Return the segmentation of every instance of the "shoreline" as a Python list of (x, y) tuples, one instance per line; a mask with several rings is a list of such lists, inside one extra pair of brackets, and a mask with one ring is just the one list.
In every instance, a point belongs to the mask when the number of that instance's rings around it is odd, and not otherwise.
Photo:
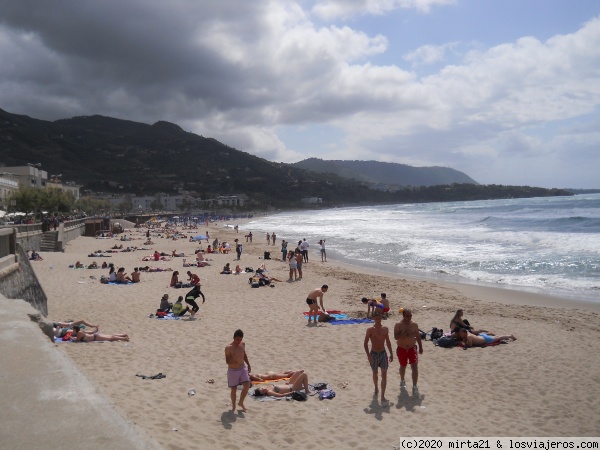
[[(383, 276), (389, 276), (452, 286), (470, 296), (482, 297), (486, 300), (508, 304), (536, 306), (586, 310), (600, 312), (600, 299), (594, 299), (583, 296), (568, 296), (564, 293), (556, 294), (545, 292), (541, 289), (510, 285), (495, 285), (488, 283), (469, 280), (464, 278), (458, 279), (446, 279), (444, 275), (425, 275), (413, 274), (399, 270), (394, 271), (391, 267), (386, 265), (361, 261), (365, 266), (354, 264), (343, 258), (338, 260), (336, 256), (331, 260), (341, 265), (346, 266), (353, 271), (361, 271)], [(387, 266), (390, 270), (384, 270)]]
[[(356, 272), (367, 272), (376, 275), (442, 284), (455, 287), (462, 292), (471, 296), (482, 296), (490, 301), (501, 302), (507, 304), (524, 305), (573, 309), (579, 309), (600, 312), (600, 292), (597, 297), (575, 293), (571, 295), (566, 292), (553, 293), (540, 288), (515, 285), (498, 285), (445, 274), (424, 274), (406, 271), (395, 266), (362, 260), (354, 263), (347, 258), (341, 256), (334, 251), (327, 250), (328, 260), (345, 267), (349, 270)], [(252, 219), (247, 219), (243, 221), (237, 221), (241, 231), (252, 231), (243, 229)], [(311, 252), (315, 258), (321, 257), (317, 250)], [(278, 240), (284, 239), (289, 240), (286, 236), (277, 236)], [(281, 258), (280, 251), (271, 252)], [(266, 212), (262, 216), (270, 215)], [(263, 239), (262, 234), (259, 239)]]

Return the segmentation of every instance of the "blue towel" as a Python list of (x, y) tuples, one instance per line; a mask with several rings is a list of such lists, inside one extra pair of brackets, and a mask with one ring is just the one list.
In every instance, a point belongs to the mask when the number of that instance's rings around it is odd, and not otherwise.
[(373, 323), (373, 320), (369, 319), (346, 319), (344, 320), (334, 320), (330, 322), (328, 322), (332, 325), (341, 325), (354, 324), (369, 323)]

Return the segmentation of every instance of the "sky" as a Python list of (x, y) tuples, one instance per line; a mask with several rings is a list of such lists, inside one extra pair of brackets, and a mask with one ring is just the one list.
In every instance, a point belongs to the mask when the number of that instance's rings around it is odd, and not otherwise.
[(417, 166), (443, 166), (462, 171), (480, 183), (547, 187), (600, 188), (600, 1), (594, 0), (173, 0), (0, 0), (0, 109), (48, 121), (97, 114), (151, 124), (162, 119), (191, 132), (216, 139), (232, 147), (272, 161), (290, 163), (313, 157), (329, 160), (373, 160)]

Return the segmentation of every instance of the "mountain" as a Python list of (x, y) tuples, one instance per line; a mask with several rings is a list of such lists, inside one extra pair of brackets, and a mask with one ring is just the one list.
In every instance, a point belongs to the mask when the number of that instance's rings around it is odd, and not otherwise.
[[(427, 178), (409, 177), (411, 171), (420, 172), (419, 168), (383, 163), (349, 161), (352, 176), (341, 176), (332, 172), (320, 173), (294, 165), (272, 162), (225, 145), (216, 140), (185, 131), (175, 124), (160, 121), (151, 125), (97, 115), (76, 117), (52, 121), (46, 121), (9, 113), (0, 109), (0, 164), (11, 166), (41, 163), (41, 168), (51, 174), (62, 173), (62, 181), (74, 181), (82, 186), (82, 191), (127, 193), (145, 195), (157, 193), (174, 194), (184, 190), (204, 199), (222, 195), (245, 194), (251, 199), (247, 204), (249, 208), (273, 206), (282, 208), (305, 207), (301, 200), (307, 197), (323, 198), (322, 206), (501, 198), (553, 195), (571, 195), (551, 190), (525, 187), (479, 186), (464, 174), (464, 180), (458, 177), (459, 172), (443, 168), (427, 168)], [(385, 183), (390, 180), (421, 187), (392, 192), (372, 189), (372, 180)], [(435, 183), (434, 175), (438, 172), (437, 186), (428, 187), (427, 183)], [(463, 183), (451, 186), (439, 187), (449, 183)], [(327, 165), (323, 160), (316, 165)], [(368, 168), (359, 170), (356, 166)]]
[(328, 173), (369, 183), (380, 183), (388, 185), (407, 186), (429, 186), (458, 183), (479, 184), (467, 175), (457, 170), (445, 167), (413, 167), (401, 164), (372, 161), (356, 161), (324, 160), (316, 158), (311, 158), (292, 164), (292, 166), (320, 173)]

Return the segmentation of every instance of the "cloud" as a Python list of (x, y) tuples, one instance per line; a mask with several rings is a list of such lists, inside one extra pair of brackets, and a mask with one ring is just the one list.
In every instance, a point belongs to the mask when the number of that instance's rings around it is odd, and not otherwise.
[[(551, 148), (554, 156), (561, 157), (560, 145), (571, 145), (571, 152), (589, 154), (599, 136), (570, 128), (566, 134), (563, 122), (597, 114), (600, 101), (600, 18), (592, 19), (573, 33), (554, 36), (544, 42), (531, 36), (487, 48), (479, 46), (461, 54), (466, 44), (453, 42), (418, 47), (403, 57), (414, 65), (409, 71), (391, 62), (376, 64), (390, 53), (390, 37), (363, 31), (357, 22), (319, 25), (313, 17), (337, 18), (349, 15), (382, 14), (396, 8), (412, 8), (424, 12), (449, 1), (317, 1), (309, 12), (303, 2), (258, 0), (250, 2), (227, 0), (215, 2), (140, 0), (120, 1), (24, 0), (5, 4), (0, 25), (0, 107), (12, 112), (50, 120), (78, 115), (100, 114), (150, 123), (163, 119), (180, 124), (186, 130), (215, 138), (231, 146), (276, 161), (292, 162), (312, 155), (329, 159), (371, 159), (420, 165), (447, 165), (464, 171), (476, 179), (482, 168), (500, 164), (504, 158), (543, 159)], [(307, 149), (279, 137), (283, 129), (295, 129), (294, 136), (314, 133), (316, 128), (334, 130), (336, 141), (322, 137)], [(441, 66), (423, 75), (418, 70), (426, 64)]]
[(454, 42), (452, 43), (448, 43), (441, 45), (424, 45), (405, 55), (403, 58), (414, 66), (429, 65), (441, 62), (446, 60), (446, 53), (453, 50), (457, 47), (458, 43)]
[(312, 9), (312, 13), (316, 16), (324, 20), (348, 19), (353, 16), (362, 15), (382, 15), (397, 9), (414, 9), (422, 13), (428, 13), (432, 7), (456, 3), (454, 0), (322, 0), (316, 2)]

